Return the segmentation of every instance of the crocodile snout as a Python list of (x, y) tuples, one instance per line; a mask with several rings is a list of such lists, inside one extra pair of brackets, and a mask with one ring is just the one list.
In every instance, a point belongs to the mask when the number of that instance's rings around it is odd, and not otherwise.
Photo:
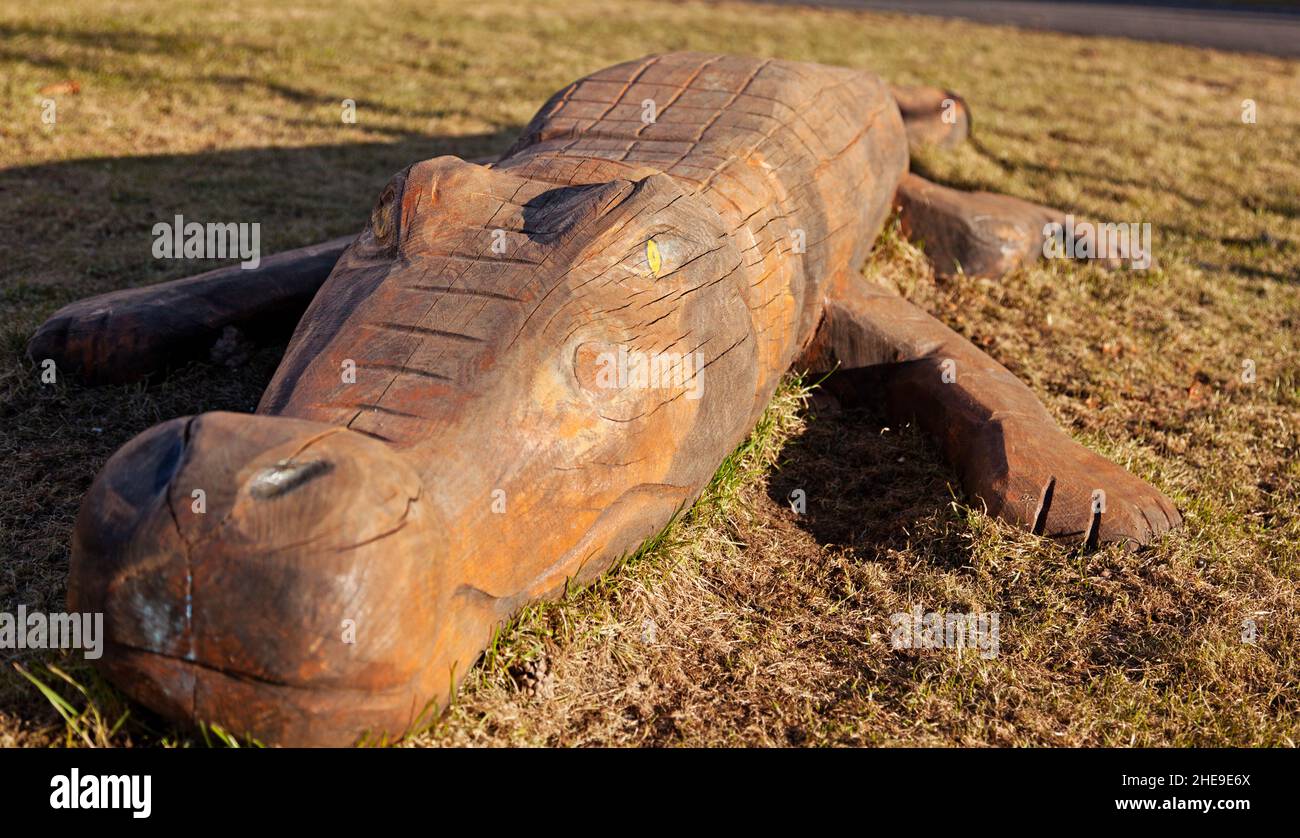
[(132, 697), (168, 716), (219, 721), (232, 732), (266, 741), (303, 744), (347, 744), (360, 730), (400, 736), (434, 696), (444, 696), (451, 676), (439, 670), (438, 616), (446, 607), (437, 525), (419, 478), (398, 453), (382, 443), (342, 428), (285, 417), (211, 413), (157, 425), (123, 447), (104, 467), (82, 505), (74, 538), (68, 601), (75, 610), (105, 613), (106, 645), (101, 664)]

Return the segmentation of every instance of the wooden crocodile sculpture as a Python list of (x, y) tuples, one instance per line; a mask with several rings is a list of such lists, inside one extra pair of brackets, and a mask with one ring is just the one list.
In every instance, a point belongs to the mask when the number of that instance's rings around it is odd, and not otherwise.
[[(119, 380), (159, 369), (167, 357), (230, 326), (294, 322), (295, 310), (311, 300), (254, 415), (212, 412), (164, 422), (132, 439), (107, 462), (86, 496), (75, 529), (68, 597), (72, 610), (105, 612), (107, 674), (130, 695), (171, 718), (211, 722), (269, 743), (341, 744), (368, 733), (399, 735), (421, 714), (446, 702), (497, 626), (525, 605), (594, 578), (691, 504), (726, 455), (748, 434), (787, 369), (840, 370), (829, 380), (840, 397), (870, 397), (934, 435), (973, 502), (1045, 536), (1080, 541), (1146, 543), (1180, 523), (1178, 512), (1160, 492), (1068, 438), (1025, 385), (969, 342), (903, 298), (867, 283), (858, 273), (897, 196), (907, 229), (927, 231), (940, 252), (995, 274), (1031, 256), (1048, 210), (1015, 199), (958, 193), (908, 175), (908, 128), (888, 85), (866, 72), (810, 64), (703, 54), (670, 54), (614, 66), (569, 85), (543, 107), (511, 150), (492, 167), (443, 156), (414, 164), (387, 184), (361, 236), (267, 259), (257, 271), (226, 270), (77, 303), (56, 314), (32, 340), (30, 354), (97, 380)], [(639, 376), (614, 366), (639, 357), (675, 359), (677, 375)]]

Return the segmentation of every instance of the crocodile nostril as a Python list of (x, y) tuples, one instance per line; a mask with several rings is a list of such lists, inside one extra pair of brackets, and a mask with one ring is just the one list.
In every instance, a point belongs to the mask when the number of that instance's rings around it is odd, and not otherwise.
[(315, 460), (300, 462), (282, 460), (254, 475), (249, 484), (249, 491), (253, 498), (260, 500), (277, 497), (293, 490), (318, 477), (330, 472), (334, 465), (328, 460)]

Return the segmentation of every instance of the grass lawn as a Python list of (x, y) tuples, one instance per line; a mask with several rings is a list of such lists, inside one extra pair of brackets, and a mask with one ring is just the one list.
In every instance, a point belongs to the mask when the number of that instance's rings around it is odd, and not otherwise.
[[(187, 219), (260, 221), (264, 254), (358, 231), (387, 177), (418, 158), (499, 153), (549, 94), (577, 76), (647, 53), (685, 48), (755, 54), (868, 68), (895, 82), (939, 84), (961, 92), (972, 108), (975, 142), (912, 162), (915, 169), (948, 185), (1008, 193), (1104, 221), (1151, 223), (1156, 269), (1108, 274), (1088, 265), (1050, 263), (995, 280), (937, 280), (917, 250), (888, 231), (866, 269), (956, 328), (1028, 382), (1073, 436), (1163, 489), (1185, 513), (1186, 528), (1146, 551), (1081, 553), (1010, 528), (971, 508), (926, 439), (868, 412), (836, 411), (793, 379), (693, 512), (637, 557), (564, 601), (531, 608), (503, 630), (445, 715), (413, 744), (601, 744), (1295, 745), (1300, 739), (1300, 379), (1297, 375), (1300, 318), (1300, 62), (1163, 45), (1026, 32), (939, 19), (725, 3), (473, 2), (90, 3), (86, 0), (0, 1), (0, 485), (0, 610), (63, 611), (71, 526), (88, 483), (114, 449), (152, 424), (184, 413), (251, 409), (279, 359), (273, 346), (239, 369), (197, 363), (151, 385), (87, 389), (68, 381), (44, 387), (22, 351), (29, 335), (58, 306), (90, 294), (197, 273), (216, 263), (153, 260), (151, 225), (181, 212)], [(0, 649), (0, 745), (202, 743), (119, 699), (78, 655)], [(1000, 655), (890, 649), (889, 615), (912, 609), (1000, 614)], [(65, 699), (67, 722), (15, 663)], [(356, 100), (357, 124), (340, 121), (342, 99)], [(785, 498), (802, 488), (808, 509), (795, 515)], [(1256, 102), (1257, 122), (1243, 123), (1243, 99)], [(56, 123), (43, 123), (44, 99), (55, 100)], [(1243, 642), (1243, 621), (1257, 625), (1254, 643)]]

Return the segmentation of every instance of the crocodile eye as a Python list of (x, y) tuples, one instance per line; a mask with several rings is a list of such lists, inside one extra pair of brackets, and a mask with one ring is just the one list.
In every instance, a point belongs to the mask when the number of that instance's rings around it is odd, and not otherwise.
[(370, 226), (376, 242), (381, 247), (386, 249), (392, 247), (396, 243), (399, 223), (400, 198), (398, 186), (391, 181), (385, 188), (372, 212)]
[(683, 279), (676, 272), (700, 256), (706, 255), (709, 250), (708, 246), (678, 231), (666, 230), (646, 236), (644, 240), (638, 242), (621, 262), (622, 269), (639, 280), (652, 282)]

